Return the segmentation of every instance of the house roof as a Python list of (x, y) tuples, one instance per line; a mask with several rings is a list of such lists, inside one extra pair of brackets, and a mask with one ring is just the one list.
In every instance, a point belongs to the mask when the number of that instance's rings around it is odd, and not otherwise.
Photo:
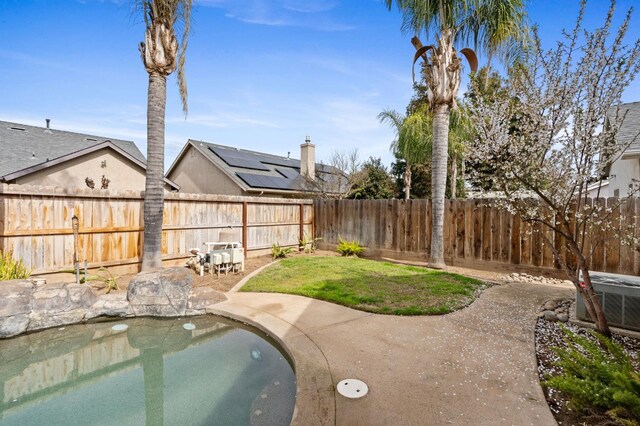
[(623, 158), (630, 156), (634, 157), (640, 155), (640, 102), (634, 102), (630, 103), (624, 103), (610, 109), (608, 115), (609, 120), (614, 119), (616, 112), (616, 108), (620, 108), (620, 114), (626, 114), (617, 134), (616, 139), (618, 144), (627, 144), (633, 140), (625, 152)]
[(4, 121), (0, 121), (0, 148), (3, 152), (0, 156), (0, 180), (9, 175), (22, 175), (59, 163), (63, 160), (74, 158), (76, 153), (85, 152), (93, 147), (112, 147), (142, 167), (146, 168), (146, 159), (137, 147), (134, 142), (98, 136), (83, 134)]
[[(167, 172), (168, 177), (189, 146), (193, 146), (235, 182), (245, 191), (286, 192), (320, 192), (321, 187), (300, 174), (300, 160), (282, 156), (278, 156), (190, 139)], [(321, 164), (316, 164), (316, 174), (318, 179), (326, 181), (336, 174), (343, 174), (333, 167)]]

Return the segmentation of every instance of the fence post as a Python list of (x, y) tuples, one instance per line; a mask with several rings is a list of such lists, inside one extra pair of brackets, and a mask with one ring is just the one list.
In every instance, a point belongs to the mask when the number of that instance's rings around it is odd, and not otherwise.
[(242, 246), (244, 249), (244, 256), (246, 260), (248, 253), (247, 241), (248, 221), (248, 214), (248, 204), (245, 200), (242, 204)]
[(304, 239), (304, 205), (302, 202), (299, 207), (300, 214), (299, 227), (299, 234), (300, 236), (299, 241), (303, 241)]

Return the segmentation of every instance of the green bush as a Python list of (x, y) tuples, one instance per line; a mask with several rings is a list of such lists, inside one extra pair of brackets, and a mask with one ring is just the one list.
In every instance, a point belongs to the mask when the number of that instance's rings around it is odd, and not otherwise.
[(570, 408), (580, 411), (602, 411), (618, 424), (627, 426), (639, 425), (640, 413), (640, 374), (634, 370), (633, 361), (621, 345), (597, 333), (590, 331), (597, 341), (593, 341), (563, 328), (567, 348), (554, 348), (560, 359), (555, 364), (562, 369), (561, 375), (548, 378), (542, 385), (563, 392), (569, 399)]
[(16, 279), (22, 279), (30, 277), (31, 272), (24, 265), (21, 260), (14, 260), (10, 251), (4, 253), (0, 250), (0, 281)]
[(278, 244), (277, 243), (272, 245), (272, 256), (274, 259), (278, 259), (285, 258), (291, 253), (294, 251), (294, 247), (282, 247)]
[(363, 252), (364, 248), (356, 241), (346, 241), (339, 237), (339, 243), (336, 249), (338, 253), (339, 253), (343, 256), (350, 256), (354, 255), (357, 256)]

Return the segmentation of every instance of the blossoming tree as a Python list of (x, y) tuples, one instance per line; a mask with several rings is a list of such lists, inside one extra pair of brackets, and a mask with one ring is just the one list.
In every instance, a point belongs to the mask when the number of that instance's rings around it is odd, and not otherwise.
[(610, 332), (603, 309), (591, 283), (588, 264), (593, 251), (608, 238), (620, 239), (623, 244), (638, 244), (633, 231), (617, 224), (610, 218), (638, 189), (631, 189), (628, 194), (621, 194), (614, 205), (605, 207), (596, 200), (589, 199), (587, 188), (606, 174), (607, 167), (621, 155), (639, 136), (622, 142), (616, 136), (626, 117), (624, 109), (619, 108), (622, 94), (640, 70), (640, 39), (629, 46), (625, 45), (625, 38), (631, 17), (630, 10), (619, 29), (612, 29), (615, 4), (613, 0), (602, 27), (592, 31), (582, 28), (587, 1), (582, 2), (576, 25), (571, 32), (565, 32), (555, 48), (546, 51), (542, 47), (538, 35), (534, 32), (534, 47), (526, 64), (511, 71), (506, 83), (507, 101), (480, 98), (469, 105), (477, 134), (477, 140), (471, 154), (475, 161), (491, 165), (492, 181), (503, 196), (501, 203), (524, 221), (552, 230), (553, 237), (543, 232), (543, 240), (575, 286), (599, 332), (608, 336)]

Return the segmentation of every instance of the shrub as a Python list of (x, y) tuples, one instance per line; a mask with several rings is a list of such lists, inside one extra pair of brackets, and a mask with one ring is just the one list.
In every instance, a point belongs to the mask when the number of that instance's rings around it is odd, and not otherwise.
[(278, 259), (285, 258), (291, 253), (294, 251), (294, 247), (282, 247), (278, 244), (277, 243), (272, 245), (272, 256), (274, 259)]
[(312, 253), (316, 251), (317, 247), (317, 242), (322, 240), (322, 238), (320, 237), (313, 237), (309, 238), (305, 232), (303, 240), (302, 238), (299, 243), (299, 248), (302, 252), (303, 249), (305, 253)]
[(0, 281), (16, 279), (21, 279), (28, 278), (31, 273), (24, 265), (21, 260), (14, 260), (10, 251), (4, 252), (0, 251)]
[(363, 252), (364, 248), (356, 241), (346, 241), (339, 237), (339, 243), (336, 249), (338, 253), (339, 253), (343, 256), (350, 256), (354, 255), (357, 256)]
[(563, 369), (561, 374), (547, 379), (542, 385), (563, 392), (569, 399), (570, 407), (578, 411), (604, 411), (615, 423), (627, 426), (639, 424), (637, 419), (640, 419), (640, 374), (634, 370), (633, 361), (621, 345), (597, 333), (590, 331), (595, 340), (572, 333), (569, 329), (563, 328), (567, 348), (554, 348), (560, 359), (555, 364)]
[(88, 275), (86, 281), (84, 277), (81, 278), (81, 283), (90, 282), (95, 281), (103, 283), (107, 294), (114, 290), (120, 290), (118, 283), (119, 276), (114, 276), (108, 269), (104, 267), (100, 267), (98, 272), (102, 272), (105, 274), (100, 274)]

